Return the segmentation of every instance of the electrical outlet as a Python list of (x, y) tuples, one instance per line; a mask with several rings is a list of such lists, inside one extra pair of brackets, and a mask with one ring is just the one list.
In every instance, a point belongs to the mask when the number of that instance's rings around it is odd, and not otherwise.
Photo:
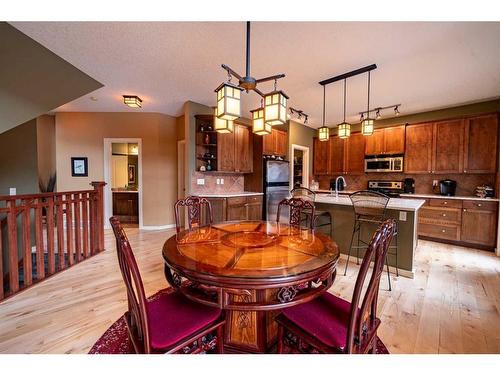
[(198, 179), (197, 180), (197, 185), (204, 185), (205, 183), (205, 179), (201, 178), (200, 178)]
[(218, 177), (216, 180), (216, 184), (219, 185), (220, 185), (220, 180)]
[(222, 178), (221, 177), (220, 182), (223, 186), (224, 183), (224, 179)]
[(399, 220), (402, 221), (406, 221), (407, 219), (407, 212), (403, 211), (400, 211), (399, 214)]
[(432, 186), (434, 187), (438, 186), (438, 180), (433, 180)]
[(15, 186), (14, 188), (9, 188), (9, 195), (16, 195), (17, 188), (16, 190)]

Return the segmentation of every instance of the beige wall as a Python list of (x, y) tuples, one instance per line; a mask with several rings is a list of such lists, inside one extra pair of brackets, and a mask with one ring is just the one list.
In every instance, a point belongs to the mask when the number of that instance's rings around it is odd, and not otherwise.
[(42, 183), (46, 186), (47, 183), (50, 177), (56, 173), (56, 163), (55, 140), (55, 116), (44, 115), (37, 118), (37, 146), (38, 168), (38, 176)]
[(39, 192), (38, 183), (37, 150), (37, 128), (36, 119), (34, 119), (0, 134), (0, 195), (8, 195), (10, 186), (17, 188), (17, 194), (33, 194)]
[(309, 148), (309, 179), (313, 178), (312, 170), (313, 162), (313, 139), (316, 135), (316, 130), (297, 122), (290, 120), (288, 128), (289, 146), (288, 144), (289, 150), (288, 152), (291, 168), (293, 167), (293, 160), (291, 160), (292, 154), (292, 144), (304, 146)]
[[(90, 181), (102, 181), (104, 177), (104, 138), (142, 138), (143, 199), (143, 226), (160, 226), (174, 223), (173, 206), (177, 197), (176, 124), (176, 118), (167, 115), (154, 113), (66, 113), (62, 112), (56, 114), (56, 148), (58, 179), (58, 191), (89, 189)], [(89, 177), (72, 177), (70, 161), (71, 156), (81, 156), (88, 157)]]

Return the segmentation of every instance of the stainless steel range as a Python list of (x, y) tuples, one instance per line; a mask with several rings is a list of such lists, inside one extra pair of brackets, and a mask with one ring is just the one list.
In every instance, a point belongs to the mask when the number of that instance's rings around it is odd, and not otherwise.
[(374, 180), (370, 180), (368, 183), (368, 190), (375, 191), (382, 193), (390, 197), (396, 198), (400, 196), (401, 193), (404, 193), (404, 181)]

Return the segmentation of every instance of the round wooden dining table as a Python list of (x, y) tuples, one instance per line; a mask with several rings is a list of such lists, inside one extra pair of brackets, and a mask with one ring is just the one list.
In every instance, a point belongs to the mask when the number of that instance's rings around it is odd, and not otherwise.
[(190, 299), (200, 303), (225, 309), (226, 315), (226, 324), (224, 342), (226, 352), (261, 353), (269, 352), (276, 343), (277, 326), (273, 319), (281, 309), (309, 301), (328, 290), (335, 280), (339, 251), (335, 242), (328, 236), (308, 229), (293, 227), (283, 223), (260, 221), (234, 221), (195, 228), (179, 232), (166, 241), (163, 248), (163, 255), (165, 263), (165, 275), (169, 284)]

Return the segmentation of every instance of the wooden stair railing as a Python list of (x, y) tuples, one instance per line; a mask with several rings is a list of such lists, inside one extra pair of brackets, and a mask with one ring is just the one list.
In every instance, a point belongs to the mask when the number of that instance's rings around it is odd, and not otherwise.
[[(104, 213), (103, 194), (104, 182), (92, 182), (93, 190), (74, 191), (26, 195), (0, 196), (0, 301), (18, 292), (99, 252), (104, 250)], [(34, 257), (31, 255), (34, 246)]]

